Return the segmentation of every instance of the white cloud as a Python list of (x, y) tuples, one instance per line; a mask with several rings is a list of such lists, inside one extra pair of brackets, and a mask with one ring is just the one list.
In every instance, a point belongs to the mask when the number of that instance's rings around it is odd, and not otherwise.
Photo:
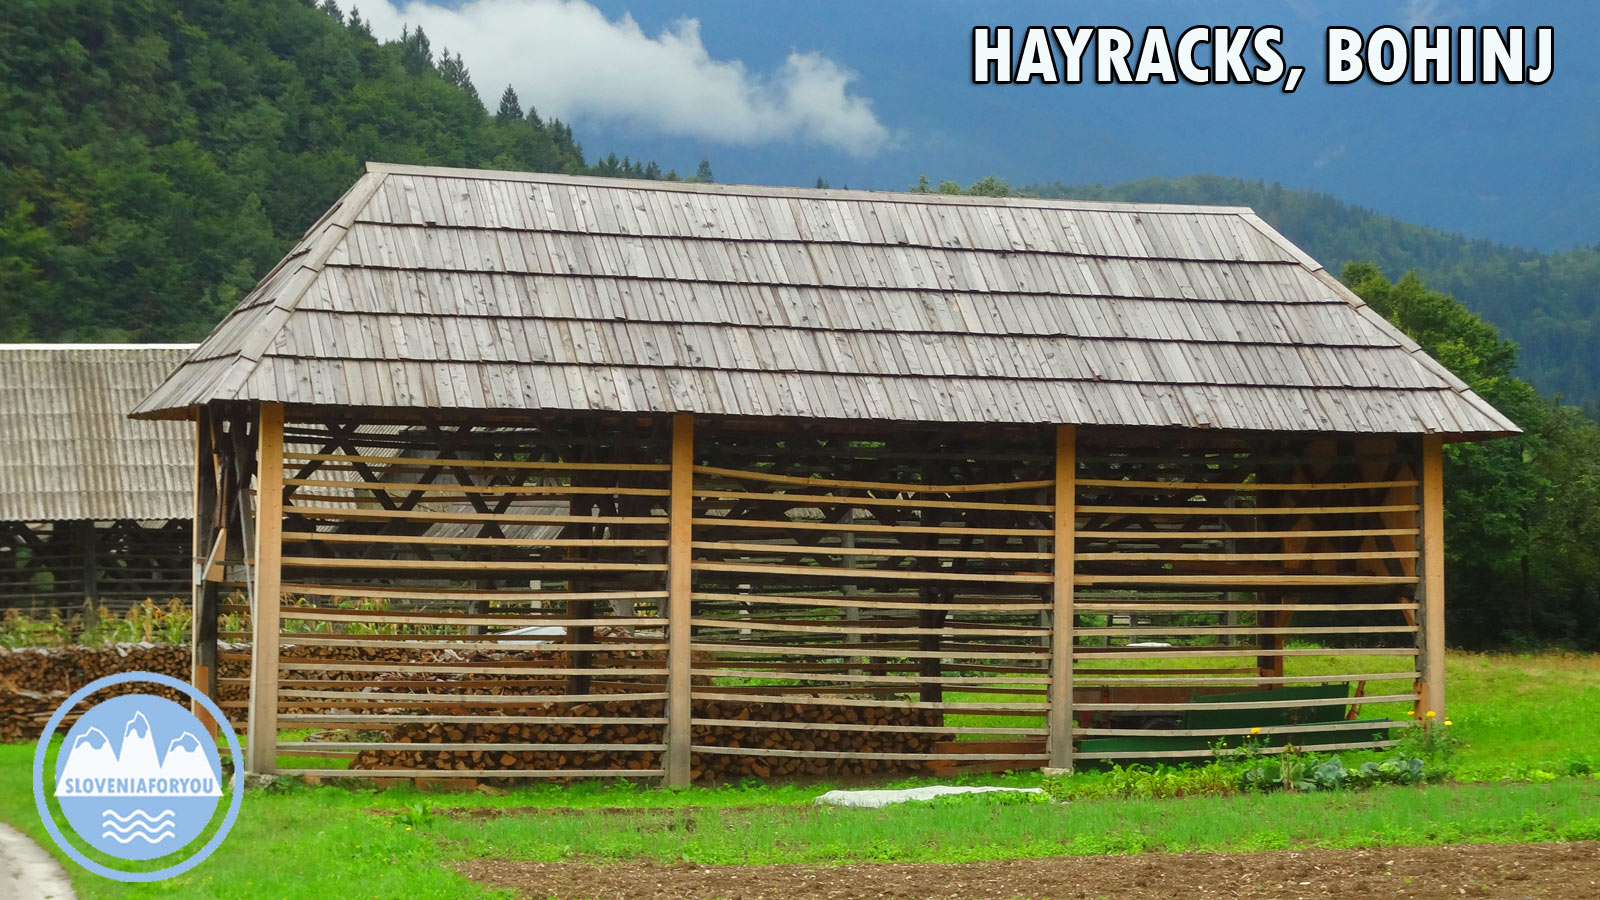
[(651, 37), (627, 14), (614, 22), (584, 0), (476, 0), (451, 9), (414, 1), (401, 8), (383, 0), (369, 0), (359, 8), (380, 39), (398, 38), (403, 24), (423, 27), (436, 54), (444, 47), (461, 54), (483, 99), (493, 109), (505, 84), (512, 84), (524, 104), (534, 103), (542, 115), (571, 121), (589, 118), (616, 121), (666, 134), (744, 145), (797, 139), (833, 147), (862, 158), (886, 147), (891, 133), (874, 114), (869, 100), (849, 90), (856, 75), (823, 55), (796, 51), (771, 75), (750, 72), (739, 59), (714, 60), (702, 43), (697, 19), (683, 18)]

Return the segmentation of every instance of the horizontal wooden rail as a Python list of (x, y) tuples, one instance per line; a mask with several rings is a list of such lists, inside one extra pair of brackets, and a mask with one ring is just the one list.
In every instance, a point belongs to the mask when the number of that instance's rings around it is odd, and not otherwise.
[(485, 513), (439, 510), (350, 509), (346, 508), (284, 505), (285, 517), (300, 516), (310, 518), (360, 520), (405, 520), (435, 523), (458, 523), (491, 522), (499, 524), (570, 524), (595, 526), (632, 525), (667, 526), (667, 516), (585, 516), (548, 514)]
[(529, 538), (523, 539), (476, 537), (452, 537), (421, 535), (370, 534), (336, 532), (321, 532), (285, 531), (282, 536), (285, 542), (306, 541), (337, 543), (452, 546), (477, 546), (533, 548), (554, 548), (577, 547), (602, 549), (619, 548), (665, 548), (668, 542), (663, 539), (595, 539), (565, 538)]
[(499, 627), (512, 627), (545, 625), (583, 627), (618, 625), (639, 626), (661, 626), (667, 623), (666, 618), (617, 616), (570, 618), (557, 614), (525, 615), (490, 613), (433, 613), (380, 610), (336, 609), (314, 607), (284, 606), (280, 608), (280, 618), (310, 621), (345, 622), (350, 621), (438, 625), (493, 625)]
[(884, 600), (872, 596), (850, 597), (842, 596), (831, 597), (759, 594), (738, 594), (707, 592), (695, 592), (691, 598), (697, 601), (785, 605), (808, 607), (851, 608), (917, 611), (921, 610), (967, 612), (1024, 612), (1052, 610), (1054, 605), (1040, 602), (992, 604), (963, 602), (951, 603), (924, 602), (911, 597), (903, 601)]
[(894, 491), (908, 493), (971, 493), (1042, 489), (1053, 486), (1053, 480), (959, 484), (928, 484), (879, 482), (785, 475), (781, 474), (704, 466), (694, 466), (694, 474), (726, 477), (730, 479), (812, 487)]
[(378, 586), (309, 584), (305, 583), (284, 583), (281, 588), (285, 594), (324, 596), (357, 597), (435, 601), (461, 601), (492, 600), (506, 603), (631, 600), (657, 600), (666, 598), (667, 591), (527, 591), (486, 589), (482, 590), (465, 590), (459, 589), (435, 590)]
[(1019, 685), (1038, 686), (1043, 680), (1038, 672), (1009, 676), (986, 675), (974, 676), (944, 675), (933, 676), (911, 675), (882, 675), (826, 673), (798, 671), (703, 667), (696, 667), (691, 670), (693, 676), (830, 682), (835, 683), (881, 685), (912, 687), (925, 684), (968, 685)]
[(373, 491), (397, 494), (422, 493), (479, 494), (510, 496), (635, 496), (662, 497), (669, 495), (667, 489), (601, 486), (529, 485), (466, 485), (435, 482), (389, 482), (377, 481), (285, 478), (284, 486), (296, 487), (333, 488), (368, 492)]
[(1338, 706), (1345, 706), (1355, 703), (1366, 705), (1395, 702), (1400, 703), (1412, 703), (1417, 699), (1414, 693), (1358, 697), (1324, 698), (1313, 698), (1275, 701), (1259, 700), (1239, 702), (1196, 702), (1190, 701), (1164, 702), (1078, 702), (1073, 705), (1076, 712), (1155, 712), (1245, 710)]
[[(735, 755), (822, 759), (882, 760), (905, 761), (955, 761), (966, 762), (1019, 760), (1042, 761), (1049, 759), (1049, 753), (1005, 752), (992, 753), (886, 752), (836, 751), (816, 751), (770, 748), (723, 747), (713, 745), (695, 744), (690, 748), (693, 752), (711, 755)], [(930, 727), (929, 732), (937, 732), (937, 728)]]
[(1405, 551), (1345, 551), (1286, 553), (1269, 552), (1265, 553), (1222, 551), (1205, 553), (1197, 552), (1077, 552), (1074, 557), (1080, 561), (1111, 561), (1122, 562), (1145, 561), (1198, 561), (1220, 563), (1232, 563), (1278, 561), (1328, 561), (1351, 560), (1414, 559), (1420, 555), (1417, 550)]
[[(813, 706), (840, 706), (912, 710), (917, 709), (940, 710), (948, 712), (1011, 714), (1020, 713), (1042, 715), (1049, 709), (1047, 703), (975, 703), (860, 699), (837, 697), (817, 698), (789, 695), (765, 695), (750, 693), (720, 692), (714, 689), (696, 689), (694, 697), (701, 699), (755, 703), (770, 703)], [(823, 723), (811, 723), (820, 730), (827, 728)], [(937, 732), (939, 726), (930, 726), (925, 730)], [(761, 724), (758, 719), (753, 725)]]
[[(664, 700), (669, 696), (665, 691), (592, 694), (508, 695), (396, 693), (348, 692), (292, 689), (279, 691), (280, 701), (299, 699), (312, 700), (356, 701), (389, 705), (408, 705), (420, 703), (434, 703), (495, 706), (506, 705), (541, 705), (565, 703), (607, 703)], [(352, 687), (359, 689), (367, 685), (352, 682)]]
[(593, 562), (584, 560), (520, 561), (467, 560), (387, 559), (285, 556), (281, 559), (284, 567), (422, 571), (510, 571), (593, 572), (644, 571), (663, 572), (668, 568), (664, 563)]
[(908, 635), (913, 636), (936, 635), (963, 637), (1048, 637), (1052, 629), (1045, 627), (1004, 627), (980, 628), (964, 627), (959, 623), (935, 628), (912, 626), (888, 626), (881, 622), (863, 622), (858, 624), (844, 619), (833, 620), (828, 624), (807, 624), (756, 619), (694, 617), (690, 619), (690, 624), (695, 627), (810, 634), (833, 634), (856, 633), (880, 635)]
[[(1411, 727), (1414, 721), (1394, 721), (1366, 722), (1352, 721), (1332, 723), (1248, 727), (1193, 729), (1085, 728), (1073, 728), (1073, 736), (1096, 737), (1222, 737), (1235, 736), (1341, 732), (1346, 731), (1378, 731), (1394, 728)], [(1315, 744), (1310, 749), (1318, 749)]]
[(1047, 729), (1007, 726), (893, 725), (770, 721), (746, 719), (693, 718), (690, 724), (699, 726), (714, 727), (804, 730), (809, 731), (832, 731), (869, 732), (954, 735), (978, 734), (1011, 735), (1042, 738), (1047, 736)]
[(989, 650), (975, 652), (950, 650), (917, 650), (901, 648), (880, 649), (882, 645), (873, 643), (836, 644), (832, 646), (771, 644), (764, 644), (745, 641), (719, 642), (696, 641), (692, 649), (708, 652), (729, 652), (744, 655), (773, 655), (839, 657), (974, 660), (1031, 659), (1048, 658), (1048, 649), (1036, 649), (1024, 652)]
[(1363, 490), (1414, 487), (1418, 485), (1417, 480), (1405, 480), (1327, 483), (1260, 483), (1238, 482), (1198, 482), (1146, 480), (1088, 479), (1081, 478), (1074, 480), (1078, 487), (1132, 488), (1139, 489), (1208, 491), (1213, 490), (1250, 492), (1255, 491), (1328, 491)]
[(1158, 615), (1170, 613), (1262, 611), (1295, 612), (1361, 612), (1384, 611), (1415, 611), (1420, 605), (1412, 602), (1370, 603), (1298, 603), (1226, 602), (1202, 603), (1179, 601), (1144, 601), (1131, 596), (1128, 601), (1080, 601), (1075, 604), (1075, 612), (1135, 612), (1145, 615)]
[[(279, 724), (310, 725), (325, 727), (345, 726), (364, 730), (375, 724), (481, 724), (485, 719), (480, 715), (437, 715), (385, 714), (377, 713), (354, 716), (346, 714), (316, 714), (295, 712), (280, 714)], [(604, 715), (586, 716), (514, 715), (495, 715), (492, 722), (499, 724), (571, 725), (574, 721), (595, 724), (622, 725), (665, 725), (666, 717), (614, 716)]]
[(1421, 676), (1416, 672), (1368, 673), (1341, 675), (1207, 677), (1172, 676), (1168, 677), (1140, 677), (1148, 670), (1129, 669), (1121, 671), (1131, 677), (1123, 677), (1100, 670), (1075, 670), (1077, 683), (1093, 682), (1097, 686), (1162, 687), (1239, 686), (1243, 687), (1299, 684), (1354, 683), (1370, 681), (1415, 680)]
[(814, 556), (865, 556), (895, 558), (999, 559), (1032, 560), (1053, 559), (1053, 553), (1024, 551), (990, 551), (928, 550), (885, 546), (881, 547), (867, 546), (845, 547), (831, 545), (773, 544), (709, 541), (693, 541), (692, 549), (759, 554), (796, 554)]
[(1081, 541), (1116, 540), (1136, 541), (1151, 540), (1218, 540), (1251, 539), (1328, 538), (1363, 538), (1371, 536), (1414, 536), (1420, 533), (1418, 528), (1357, 528), (1351, 529), (1267, 530), (1237, 531), (1220, 529), (1197, 531), (1167, 530), (1143, 530), (1109, 531), (1079, 530), (1074, 536)]
[[(580, 751), (589, 752), (639, 752), (662, 751), (666, 746), (661, 743), (525, 743), (416, 742), (350, 742), (348, 747), (357, 750), (400, 750), (424, 752), (485, 751), (556, 752)], [(311, 741), (278, 741), (277, 746), (280, 751), (300, 749), (346, 749), (337, 745), (343, 742)], [(458, 770), (465, 777), (475, 777), (475, 770)]]
[(1278, 649), (1255, 647), (1217, 648), (1194, 648), (1176, 647), (1165, 649), (1127, 649), (1119, 647), (1077, 647), (1074, 652), (1080, 657), (1093, 656), (1122, 659), (1237, 658), (1268, 656), (1416, 656), (1420, 653), (1416, 647), (1376, 648), (1308, 648)]
[(404, 777), (431, 779), (530, 778), (624, 778), (659, 777), (664, 774), (661, 768), (619, 769), (484, 769), (462, 770), (390, 768), (379, 769), (278, 768), (279, 775), (326, 778), (371, 778)]
[(736, 519), (724, 517), (709, 516), (692, 518), (692, 524), (696, 527), (750, 528), (865, 533), (928, 534), (956, 537), (975, 536), (1036, 537), (1052, 537), (1054, 533), (1052, 529), (918, 525), (889, 525), (865, 523), (840, 523), (759, 519)]
[(760, 564), (696, 560), (691, 563), (691, 570), (753, 574), (774, 574), (837, 578), (847, 582), (866, 579), (878, 579), (928, 581), (956, 581), (990, 583), (1016, 583), (1049, 584), (1053, 577), (1047, 573), (978, 573), (937, 570), (927, 571), (904, 569), (886, 569)]
[(1420, 580), (1414, 576), (1334, 575), (1292, 574), (1186, 575), (1119, 573), (1118, 574), (1074, 575), (1074, 584), (1088, 586), (1118, 584), (1168, 584), (1246, 586), (1338, 586), (1415, 584)]
[(1419, 509), (1418, 504), (1392, 504), (1388, 505), (1363, 505), (1308, 507), (1222, 507), (1198, 505), (1174, 506), (1119, 506), (1081, 505), (1076, 507), (1076, 512), (1084, 514), (1126, 514), (1158, 516), (1192, 515), (1225, 516), (1333, 515), (1338, 514), (1361, 513), (1413, 512)]
[[(1201, 750), (1133, 751), (1123, 751), (1092, 753), (1073, 753), (1074, 760), (1109, 761), (1124, 759), (1191, 759), (1208, 758), (1219, 753), (1229, 755), (1237, 753), (1237, 749), (1226, 749), (1220, 750), (1205, 749)], [(1319, 753), (1340, 750), (1375, 749), (1394, 747), (1399, 743), (1394, 740), (1317, 744), (1314, 749)], [(1260, 747), (1253, 752), (1263, 755), (1278, 755), (1288, 751), (1289, 747), (1269, 747)]]
[(1418, 630), (1416, 625), (1355, 626), (1286, 626), (1264, 627), (1240, 626), (1178, 626), (1149, 625), (1136, 627), (1115, 626), (1111, 627), (1094, 626), (1075, 628), (1071, 632), (1076, 636), (1130, 637), (1135, 636), (1193, 636), (1216, 635), (1221, 636), (1374, 634), (1399, 633), (1414, 633)]
[(879, 506), (884, 507), (1024, 512), (1053, 513), (1054, 507), (1044, 504), (1026, 504), (974, 501), (938, 500), (914, 500), (910, 499), (765, 492), (722, 491), (707, 489), (695, 489), (694, 496), (699, 499), (764, 501), (785, 502), (795, 506), (828, 505), (843, 505), (849, 507)]
[(602, 472), (669, 472), (671, 467), (666, 464), (550, 462), (507, 460), (484, 460), (405, 456), (362, 456), (352, 455), (286, 452), (282, 455), (285, 460), (356, 463), (372, 465), (389, 465), (402, 464), (419, 468), (472, 468)]

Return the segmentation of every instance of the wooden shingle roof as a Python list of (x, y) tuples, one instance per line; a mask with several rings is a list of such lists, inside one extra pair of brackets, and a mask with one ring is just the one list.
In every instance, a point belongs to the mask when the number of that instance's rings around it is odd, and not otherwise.
[(249, 400), (350, 407), (590, 410), (948, 422), (1059, 423), (1365, 433), (1505, 434), (1517, 428), (1248, 209), (687, 184), (370, 164), (367, 172), (136, 414), (171, 418), (212, 400)]
[(119, 519), (152, 520), (187, 519), (193, 515), (194, 444), (192, 430), (178, 423), (130, 421), (126, 414), (195, 349), (195, 345), (0, 345), (0, 521), (114, 520)]

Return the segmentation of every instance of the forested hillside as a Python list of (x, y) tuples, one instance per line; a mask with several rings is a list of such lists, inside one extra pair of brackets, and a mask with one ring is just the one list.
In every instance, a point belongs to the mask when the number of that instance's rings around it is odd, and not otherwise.
[(1155, 178), (1108, 186), (1053, 183), (1027, 186), (1021, 190), (1046, 197), (1249, 206), (1333, 272), (1348, 260), (1374, 261), (1391, 279), (1415, 268), (1433, 288), (1449, 293), (1499, 327), (1520, 346), (1520, 374), (1545, 393), (1556, 393), (1600, 418), (1600, 245), (1550, 255), (1443, 232), (1355, 207), (1324, 194), (1238, 179), (1202, 175), (1175, 179)]
[(432, 46), (420, 30), (380, 46), (352, 8), (348, 17), (330, 2), (319, 8), (298, 0), (8, 0), (0, 21), (0, 340), (145, 341), (199, 339), (359, 175), (365, 160), (665, 178), (657, 166), (609, 157), (590, 168), (569, 126), (522, 107), (514, 93), (493, 91), (495, 114), (486, 111), (460, 55)]

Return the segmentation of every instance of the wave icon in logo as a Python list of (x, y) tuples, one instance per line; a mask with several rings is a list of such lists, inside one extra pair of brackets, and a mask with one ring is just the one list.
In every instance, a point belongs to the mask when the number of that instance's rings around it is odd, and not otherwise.
[(53, 794), (68, 825), (88, 846), (122, 860), (150, 860), (179, 855), (206, 831), (224, 794), (218, 746), (199, 722), (184, 706), (154, 695), (137, 694), (111, 698), (90, 708), (65, 735), (54, 765), (54, 779), (45, 786)]

